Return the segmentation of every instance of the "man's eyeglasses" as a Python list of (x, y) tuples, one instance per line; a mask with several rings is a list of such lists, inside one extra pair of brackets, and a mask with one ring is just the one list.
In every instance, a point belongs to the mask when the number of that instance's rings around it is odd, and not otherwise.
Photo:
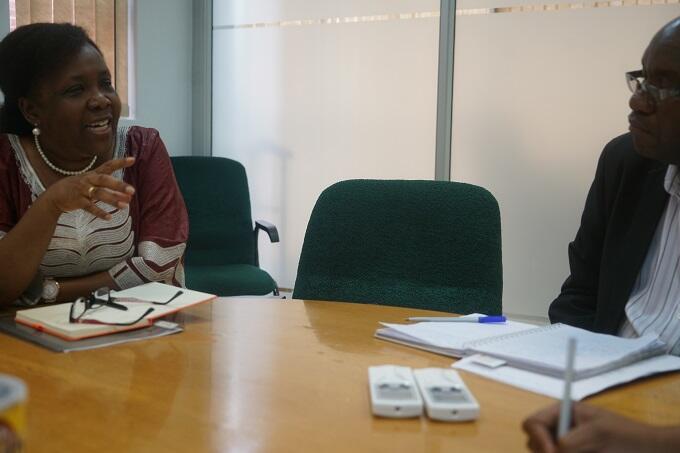
[(680, 97), (680, 89), (676, 88), (671, 89), (659, 88), (647, 82), (642, 70), (638, 70), (625, 73), (627, 84), (631, 92), (635, 93), (639, 90), (648, 95), (653, 99), (656, 104), (669, 98)]
[(104, 322), (100, 320), (96, 320), (84, 318), (85, 314), (104, 307), (108, 307), (116, 310), (127, 311), (128, 307), (117, 302), (142, 302), (157, 305), (166, 305), (184, 293), (180, 289), (171, 297), (165, 301), (157, 301), (128, 297), (112, 297), (108, 288), (100, 288), (87, 297), (81, 297), (74, 301), (71, 307), (68, 320), (72, 323), (93, 323), (124, 326), (136, 324), (154, 311), (154, 308), (149, 308), (140, 316), (136, 319), (128, 322)]

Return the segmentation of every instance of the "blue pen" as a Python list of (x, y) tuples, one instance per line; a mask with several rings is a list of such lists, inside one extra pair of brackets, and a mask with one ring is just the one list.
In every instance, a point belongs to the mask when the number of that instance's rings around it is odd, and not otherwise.
[(498, 315), (500, 316), (472, 316), (450, 317), (411, 317), (407, 318), (408, 321), (419, 322), (461, 322), (484, 323), (503, 323), (507, 320), (505, 316)]

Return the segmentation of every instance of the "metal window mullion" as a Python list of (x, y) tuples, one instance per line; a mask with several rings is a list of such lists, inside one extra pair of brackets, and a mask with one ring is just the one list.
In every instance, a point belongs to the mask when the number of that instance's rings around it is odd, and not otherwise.
[(213, 31), (212, 10), (212, 0), (198, 0), (193, 2), (193, 62), (192, 113), (192, 155), (212, 156), (212, 38)]
[(439, 49), (438, 70), (436, 137), (435, 162), (435, 180), (449, 181), (451, 177), (451, 156), (452, 122), (453, 76), (456, 0), (440, 0), (440, 9)]

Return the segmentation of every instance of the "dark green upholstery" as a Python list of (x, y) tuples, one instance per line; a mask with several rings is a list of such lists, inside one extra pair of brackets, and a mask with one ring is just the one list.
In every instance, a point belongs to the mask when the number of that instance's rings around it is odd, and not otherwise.
[(332, 185), (321, 194), (314, 208), (307, 229), (302, 250), (293, 297), (299, 299), (334, 300), (430, 309), (465, 314), (473, 312), (500, 314), (502, 309), (502, 272), (500, 214), (496, 199), (486, 190), (477, 186), (454, 182), (387, 180), (349, 180)]
[(267, 272), (254, 265), (244, 264), (233, 264), (229, 265), (215, 265), (187, 266), (186, 271), (187, 287), (224, 296), (239, 295), (261, 295), (273, 292), (275, 284)]
[(188, 288), (212, 293), (221, 296), (246, 295), (261, 295), (270, 293), (276, 289), (276, 283), (267, 273), (258, 267), (257, 248), (257, 238), (253, 228), (247, 178), (244, 167), (239, 163), (228, 158), (190, 156), (186, 157), (172, 157), (173, 168), (188, 211), (189, 219), (189, 236), (185, 258), (186, 284)]

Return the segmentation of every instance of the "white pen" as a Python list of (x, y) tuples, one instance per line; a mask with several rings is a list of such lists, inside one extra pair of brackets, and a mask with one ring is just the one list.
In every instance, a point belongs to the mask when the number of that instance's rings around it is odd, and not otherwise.
[(558, 439), (564, 436), (569, 430), (571, 426), (571, 414), (572, 410), (571, 387), (574, 371), (574, 364), (576, 348), (576, 338), (569, 338), (567, 348), (567, 361), (564, 376), (564, 389), (560, 409), (557, 433)]
[(502, 323), (506, 322), (506, 316), (485, 316), (479, 315), (477, 316), (444, 317), (412, 317), (406, 318), (407, 321), (418, 322), (469, 322), (476, 323)]

